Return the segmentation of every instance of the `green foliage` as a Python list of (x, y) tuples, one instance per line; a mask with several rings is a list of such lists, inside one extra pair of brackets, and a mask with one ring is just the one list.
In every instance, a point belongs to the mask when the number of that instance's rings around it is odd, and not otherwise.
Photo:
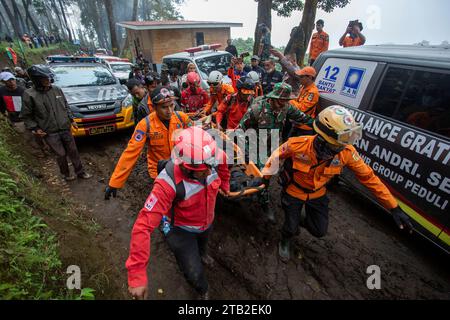
[(15, 299), (66, 299), (89, 300), (94, 299), (93, 289), (86, 288), (81, 291), (78, 296), (73, 296), (74, 292), (66, 289), (65, 285), (66, 275), (62, 269), (62, 263), (59, 256), (56, 234), (50, 230), (45, 222), (36, 213), (50, 214), (51, 209), (59, 206), (45, 199), (45, 189), (27, 174), (24, 159), (11, 149), (11, 144), (7, 140), (14, 132), (4, 118), (0, 116), (0, 270), (0, 299), (8, 300)]

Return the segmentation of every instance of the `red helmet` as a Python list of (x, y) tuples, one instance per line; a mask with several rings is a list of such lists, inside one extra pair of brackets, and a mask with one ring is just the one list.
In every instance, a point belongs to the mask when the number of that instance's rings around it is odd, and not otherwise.
[(217, 164), (216, 157), (216, 142), (209, 133), (198, 127), (190, 127), (190, 128), (183, 130), (176, 136), (174, 144), (173, 155), (172, 157), (176, 165), (181, 165), (189, 170), (198, 171), (203, 171)]
[(189, 72), (187, 76), (187, 80), (188, 84), (192, 84), (192, 85), (201, 83), (200, 82), (200, 76), (195, 72)]

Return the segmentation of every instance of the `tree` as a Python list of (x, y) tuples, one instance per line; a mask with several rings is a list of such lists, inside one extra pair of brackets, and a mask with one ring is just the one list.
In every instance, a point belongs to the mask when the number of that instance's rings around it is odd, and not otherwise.
[(37, 33), (39, 32), (39, 28), (34, 20), (32, 14), (31, 16), (30, 10), (31, 0), (22, 0), (23, 7), (25, 12), (25, 16), (26, 16), (25, 20), (30, 23), (34, 31)]
[(256, 55), (258, 54), (261, 37), (262, 33), (261, 32), (261, 28), (259, 28), (260, 23), (261, 24), (265, 24), (270, 30), (272, 29), (271, 20), (271, 12), (273, 4), (273, 0), (257, 0), (258, 4), (258, 13), (256, 26), (255, 31), (255, 40), (253, 48), (253, 54)]
[(139, 0), (134, 0), (133, 3), (133, 8), (132, 21), (137, 21), (138, 16), (138, 12)]
[(7, 0), (0, 0), (0, 1), (4, 8), (4, 11), (8, 17), (13, 28), (15, 35), (20, 38), (21, 36), (20, 28), (18, 22), (14, 17), (6, 1)]
[(115, 22), (113, 6), (112, 0), (103, 0), (106, 10), (107, 14), (110, 33), (111, 44), (113, 53), (116, 54), (119, 48), (119, 45), (117, 39)]
[(294, 28), (291, 33), (289, 41), (284, 54), (295, 54), (298, 65), (303, 65), (305, 55), (314, 27), (317, 8), (319, 8), (326, 12), (331, 12), (337, 7), (341, 8), (347, 5), (351, 0), (305, 0), (304, 2), (301, 0), (288, 0), (286, 1), (278, 1), (285, 3), (283, 4), (278, 3), (278, 14), (282, 16), (289, 16), (295, 10), (299, 10), (303, 9), (302, 19), (298, 27)]
[(68, 22), (65, 11), (65, 7), (62, 0), (59, 0), (59, 4), (61, 9), (61, 12), (63, 16), (64, 22), (69, 36), (69, 40), (72, 44), (73, 40), (72, 33), (69, 25)]

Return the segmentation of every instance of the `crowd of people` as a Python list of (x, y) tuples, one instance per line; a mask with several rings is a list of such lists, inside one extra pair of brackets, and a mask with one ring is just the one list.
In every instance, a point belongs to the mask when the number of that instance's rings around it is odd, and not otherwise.
[[(119, 189), (124, 187), (142, 152), (147, 153), (148, 181), (142, 181), (152, 190), (136, 220), (131, 235), (129, 256), (127, 262), (129, 291), (133, 298), (144, 299), (148, 293), (147, 267), (149, 262), (151, 234), (159, 226), (185, 277), (202, 299), (209, 299), (208, 283), (204, 270), (204, 265), (210, 265), (215, 261), (208, 253), (208, 240), (213, 228), (217, 195), (230, 196), (230, 171), (235, 164), (205, 129), (203, 119), (216, 123), (216, 128), (228, 134), (233, 130), (267, 132), (259, 142), (268, 145), (268, 161), (257, 157), (256, 165), (262, 172), (261, 184), (266, 187), (257, 197), (265, 218), (272, 223), (277, 220), (269, 204), (270, 177), (279, 174), (282, 190), (280, 196), (285, 216), (280, 238), (278, 254), (282, 261), (289, 261), (291, 239), (303, 228), (316, 237), (324, 237), (328, 231), (329, 211), (326, 184), (346, 167), (353, 171), (360, 182), (368, 188), (385, 208), (391, 210), (394, 220), (400, 228), (412, 229), (411, 223), (390, 192), (373, 171), (361, 158), (353, 145), (361, 137), (362, 128), (346, 108), (332, 105), (319, 113), (319, 93), (315, 83), (316, 71), (311, 65), (300, 69), (295, 60), (270, 47), (266, 48), (267, 40), (262, 40), (261, 57), (256, 55), (251, 58), (251, 65), (245, 65), (242, 56), (235, 56), (226, 75), (216, 69), (208, 75), (209, 91), (201, 88), (199, 75), (195, 64), (188, 65), (184, 75), (179, 74), (180, 70), (164, 68), (160, 74), (151, 70), (145, 60), (131, 72), (127, 87), (133, 98), (133, 111), (136, 127), (112, 174), (104, 195), (106, 201), (116, 197)], [(17, 74), (6, 71), (0, 75), (5, 87), (0, 88), (1, 112), (7, 112), (12, 121), (23, 120), (27, 130), (37, 138), (43, 140), (56, 155), (61, 174), (69, 181), (78, 178), (87, 179), (92, 176), (84, 170), (70, 129), (77, 126), (63, 93), (60, 89), (52, 84), (53, 73), (45, 66), (32, 66), (27, 72), (33, 86), (28, 89), (17, 86)], [(313, 35), (313, 45), (311, 49), (315, 54), (327, 46), (328, 38), (323, 32), (323, 21), (317, 21), (318, 33)], [(67, 157), (71, 159), (76, 175), (70, 173)], [(282, 67), (282, 72), (276, 71), (275, 65), (278, 61)], [(358, 42), (345, 39), (342, 43), (353, 44)], [(277, 140), (270, 137), (281, 133), (282, 138)], [(247, 152), (245, 159), (247, 164), (251, 156)], [(230, 83), (224, 83), (224, 77), (229, 77)], [(304, 206), (306, 215), (300, 215)], [(361, 29), (358, 24), (351, 28)]]

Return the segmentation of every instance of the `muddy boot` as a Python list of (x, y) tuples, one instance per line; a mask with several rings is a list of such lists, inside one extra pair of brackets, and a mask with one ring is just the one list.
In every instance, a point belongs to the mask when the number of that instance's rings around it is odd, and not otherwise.
[(68, 175), (70, 176), (64, 176), (64, 180), (68, 182), (76, 180), (76, 176), (72, 175)]
[(209, 293), (210, 292), (207, 292), (203, 294), (200, 294), (198, 299), (201, 300), (210, 300)]
[(84, 172), (80, 174), (79, 173), (78, 178), (85, 179), (89, 179), (93, 176), (91, 174)]
[(281, 260), (286, 263), (287, 262), (289, 261), (290, 257), (290, 240), (288, 239), (282, 238), (279, 244), (279, 255)]
[(201, 256), (201, 260), (204, 265), (210, 267), (212, 267), (213, 266), (215, 261), (209, 254), (204, 254), (206, 255)]

